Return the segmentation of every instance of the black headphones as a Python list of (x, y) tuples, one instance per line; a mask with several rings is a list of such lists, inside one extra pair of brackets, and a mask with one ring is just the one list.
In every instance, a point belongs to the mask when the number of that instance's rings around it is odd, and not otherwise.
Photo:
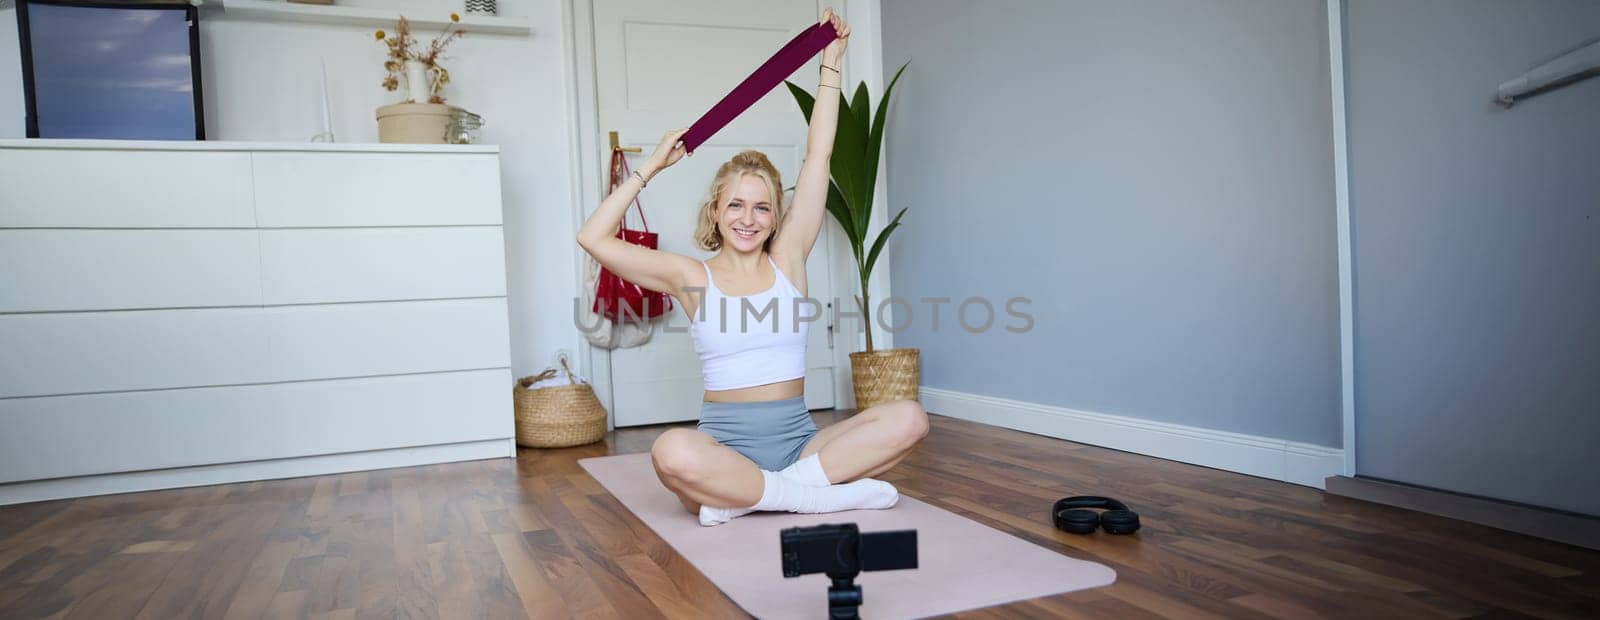
[[(1056, 501), (1052, 509), (1053, 520), (1056, 528), (1073, 534), (1089, 534), (1094, 532), (1098, 526), (1110, 534), (1131, 534), (1140, 529), (1139, 516), (1118, 500), (1097, 496), (1073, 496)], [(1104, 513), (1095, 513), (1092, 509), (1105, 509)]]

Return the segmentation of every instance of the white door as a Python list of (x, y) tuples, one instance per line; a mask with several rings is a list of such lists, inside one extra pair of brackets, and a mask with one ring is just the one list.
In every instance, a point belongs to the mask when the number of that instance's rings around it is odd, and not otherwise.
[[(821, 10), (814, 0), (695, 0), (668, 2), (637, 0), (593, 0), (593, 10), (599, 143), (606, 146), (605, 132), (617, 131), (622, 145), (642, 147), (645, 153), (629, 157), (635, 168), (668, 129), (689, 126), (791, 38), (817, 20)], [(805, 120), (785, 87), (781, 85), (680, 162), (654, 179), (641, 196), (651, 230), (658, 233), (660, 248), (703, 260), (712, 255), (695, 247), (692, 240), (697, 206), (707, 192), (716, 168), (740, 150), (756, 149), (765, 153), (779, 170), (785, 186), (792, 186), (803, 158), (806, 132)], [(675, 303), (674, 332), (658, 328), (648, 344), (610, 352), (611, 401), (616, 427), (697, 420), (704, 386), (685, 314)], [(820, 319), (809, 331), (805, 396), (808, 409), (833, 408), (832, 323)], [(832, 234), (828, 225), (807, 262), (808, 295), (826, 307), (833, 297), (828, 261)], [(814, 87), (819, 69), (815, 58), (794, 74), (794, 83)]]

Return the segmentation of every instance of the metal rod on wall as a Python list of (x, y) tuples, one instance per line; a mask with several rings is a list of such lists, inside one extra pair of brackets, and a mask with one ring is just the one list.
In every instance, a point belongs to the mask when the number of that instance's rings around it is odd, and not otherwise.
[(1508, 107), (1520, 99), (1549, 92), (1592, 77), (1600, 76), (1600, 39), (1596, 39), (1537, 67), (1518, 77), (1498, 85), (1496, 102)]

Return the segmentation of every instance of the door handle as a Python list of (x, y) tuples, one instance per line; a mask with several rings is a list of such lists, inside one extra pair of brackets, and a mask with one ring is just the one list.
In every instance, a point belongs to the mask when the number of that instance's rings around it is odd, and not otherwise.
[[(828, 346), (830, 350), (834, 349), (834, 340), (835, 326), (831, 322), (827, 325), (828, 339), (827, 337)], [(831, 311), (832, 305), (831, 302), (827, 304), (827, 309)], [(830, 311), (829, 316), (833, 316)]]
[(619, 139), (617, 130), (608, 132), (610, 150), (615, 151), (619, 151), (627, 153), (642, 153), (642, 148), (638, 147), (623, 147), (619, 146)]

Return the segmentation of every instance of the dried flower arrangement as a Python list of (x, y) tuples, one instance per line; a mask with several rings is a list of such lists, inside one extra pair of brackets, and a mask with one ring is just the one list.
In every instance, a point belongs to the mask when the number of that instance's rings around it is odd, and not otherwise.
[(464, 35), (466, 31), (455, 27), (460, 20), (459, 14), (450, 13), (450, 23), (440, 35), (431, 41), (426, 52), (419, 52), (414, 48), (416, 41), (411, 33), (407, 19), (402, 15), (399, 19), (393, 37), (382, 30), (375, 31), (375, 39), (384, 42), (389, 50), (384, 66), (387, 74), (381, 85), (387, 90), (396, 91), (399, 87), (399, 76), (403, 73), (406, 61), (416, 61), (426, 65), (430, 83), (430, 95), (428, 103), (444, 103), (444, 98), (439, 94), (450, 79), (449, 72), (439, 64), (439, 60), (448, 58), (442, 54), (450, 42)]

